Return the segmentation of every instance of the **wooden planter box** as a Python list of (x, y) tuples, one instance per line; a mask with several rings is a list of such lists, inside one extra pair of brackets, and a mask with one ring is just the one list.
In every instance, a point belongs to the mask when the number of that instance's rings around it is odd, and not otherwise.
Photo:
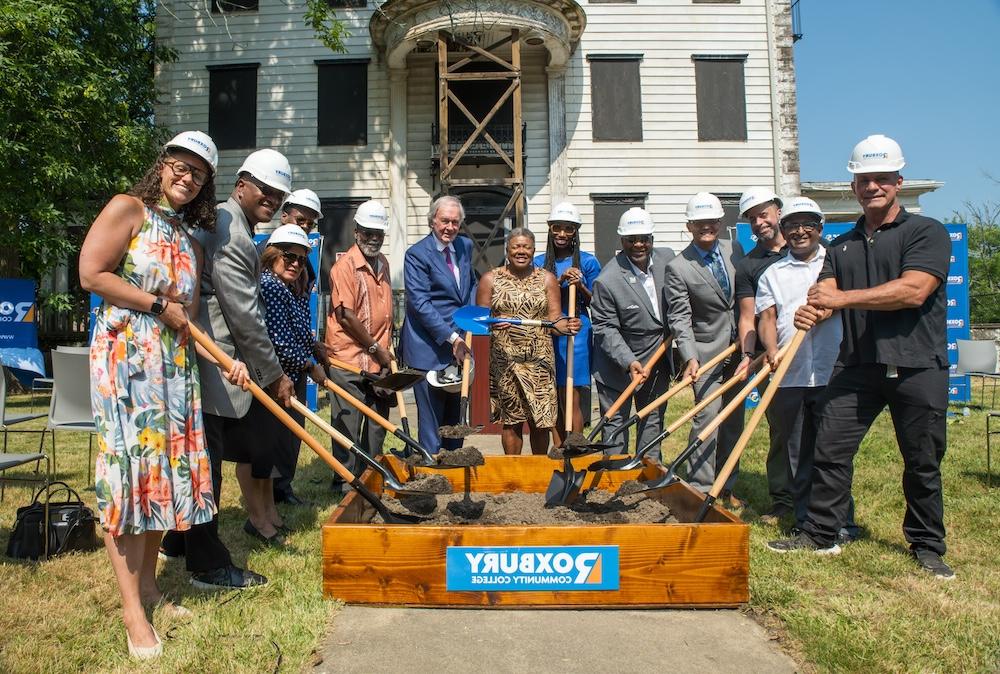
[[(387, 525), (370, 523), (376, 511), (355, 492), (349, 493), (322, 528), (324, 596), (355, 604), (428, 607), (453, 606), (509, 608), (524, 607), (733, 607), (748, 601), (749, 527), (724, 509), (714, 508), (703, 523), (691, 523), (703, 499), (700, 494), (682, 482), (654, 492), (654, 497), (667, 504), (680, 522), (671, 524), (594, 524), (563, 526), (447, 525)], [(456, 556), (461, 546), (543, 549), (573, 552), (580, 546), (606, 546), (593, 575), (617, 585), (617, 589), (449, 591), (448, 582), (456, 584), (457, 572), (450, 579), (446, 561), (449, 547)], [(543, 456), (487, 456), (484, 467), (439, 471), (452, 482), (454, 492), (544, 492), (558, 463)], [(649, 465), (641, 470), (586, 475), (585, 489), (598, 479), (600, 488), (614, 490), (624, 480), (635, 479), (642, 473), (652, 476), (662, 469)], [(401, 481), (411, 469), (393, 457), (385, 456), (381, 459)], [(369, 470), (361, 478), (374, 493), (382, 493), (382, 477)], [(594, 456), (573, 461), (580, 469), (593, 461)], [(617, 569), (612, 567), (617, 552)]]

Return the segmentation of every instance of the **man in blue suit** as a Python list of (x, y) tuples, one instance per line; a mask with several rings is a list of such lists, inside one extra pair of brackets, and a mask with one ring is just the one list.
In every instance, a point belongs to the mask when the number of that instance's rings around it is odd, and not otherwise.
[[(453, 196), (442, 196), (432, 203), (427, 217), (431, 233), (406, 251), (404, 274), (406, 298), (406, 313), (400, 336), (400, 356), (408, 366), (424, 370), (442, 370), (453, 362), (461, 363), (471, 350), (451, 318), (458, 308), (471, 304), (475, 294), (476, 281), (472, 267), (472, 244), (466, 237), (457, 237), (466, 214), (460, 200)], [(459, 394), (432, 387), (424, 379), (413, 388), (418, 410), (418, 438), (421, 445), (435, 454), (442, 446), (438, 426), (459, 424)], [(461, 446), (461, 439), (447, 439), (444, 449), (454, 449)]]

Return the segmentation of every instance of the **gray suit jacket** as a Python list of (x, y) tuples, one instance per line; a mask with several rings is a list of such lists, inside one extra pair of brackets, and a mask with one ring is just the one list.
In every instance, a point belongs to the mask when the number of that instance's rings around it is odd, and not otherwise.
[[(218, 206), (215, 232), (198, 231), (197, 236), (204, 250), (204, 262), (201, 278), (201, 295), (198, 323), (228, 355), (246, 362), (250, 376), (261, 386), (267, 386), (281, 376), (282, 370), (271, 343), (264, 320), (264, 307), (259, 291), (260, 266), (258, 253), (252, 238), (253, 231), (237, 201), (231, 197)], [(251, 394), (231, 385), (224, 379), (218, 366), (199, 357), (203, 412), (230, 418), (241, 418), (247, 413), (252, 399)]]
[(664, 299), (667, 309), (667, 323), (684, 364), (693, 358), (702, 363), (719, 353), (735, 340), (737, 333), (736, 307), (734, 301), (734, 272), (736, 262), (743, 257), (743, 251), (738, 242), (719, 239), (719, 245), (730, 282), (729, 294), (725, 294), (709, 268), (705, 265), (701, 256), (692, 243), (667, 265), (664, 293)]
[[(630, 363), (636, 360), (644, 363), (658, 347), (664, 336), (663, 309), (661, 304), (660, 313), (661, 319), (656, 318), (649, 297), (633, 272), (631, 264), (624, 252), (620, 253), (607, 264), (594, 282), (591, 315), (595, 345), (593, 370), (595, 380), (600, 384), (619, 390), (624, 389), (631, 381), (628, 369)], [(654, 283), (657, 298), (661, 297), (665, 269), (675, 253), (669, 248), (655, 248), (653, 252)], [(666, 368), (658, 368), (656, 372), (663, 372), (669, 377)]]

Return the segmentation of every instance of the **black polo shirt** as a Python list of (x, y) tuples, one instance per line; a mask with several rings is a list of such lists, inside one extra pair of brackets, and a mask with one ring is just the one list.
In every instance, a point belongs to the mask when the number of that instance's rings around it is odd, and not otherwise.
[(946, 339), (946, 287), (951, 251), (950, 238), (944, 226), (934, 219), (909, 213), (901, 209), (895, 220), (880, 227), (868, 238), (865, 231), (865, 217), (861, 217), (854, 228), (830, 242), (819, 280), (834, 278), (840, 290), (868, 289), (897, 279), (907, 270), (925, 271), (942, 281), (920, 307), (886, 311), (850, 309), (841, 311), (844, 333), (838, 365), (882, 364), (913, 368), (948, 367)]
[(736, 301), (745, 298), (755, 298), (760, 278), (768, 267), (786, 255), (788, 249), (787, 244), (778, 251), (772, 251), (756, 246), (737, 263), (734, 272), (735, 279), (734, 292)]

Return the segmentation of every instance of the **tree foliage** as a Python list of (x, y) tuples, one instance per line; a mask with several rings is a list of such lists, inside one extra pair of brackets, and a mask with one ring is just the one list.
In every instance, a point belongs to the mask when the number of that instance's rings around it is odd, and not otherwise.
[(326, 0), (306, 0), (304, 16), (306, 25), (313, 29), (315, 36), (322, 44), (335, 53), (346, 53), (347, 51), (344, 41), (349, 35), (342, 21), (337, 18), (335, 13)]
[(78, 242), (68, 234), (70, 224), (88, 224), (111, 195), (126, 190), (151, 161), (164, 134), (154, 126), (153, 111), (156, 95), (153, 80), (155, 63), (173, 58), (171, 51), (155, 46), (152, 0), (0, 0), (0, 186), (0, 254), (7, 256), (7, 272), (38, 279), (73, 252)]
[(966, 222), (968, 226), (970, 312), (971, 324), (1000, 323), (1000, 202), (989, 201), (981, 204), (965, 203), (965, 213), (956, 215), (956, 220)]

